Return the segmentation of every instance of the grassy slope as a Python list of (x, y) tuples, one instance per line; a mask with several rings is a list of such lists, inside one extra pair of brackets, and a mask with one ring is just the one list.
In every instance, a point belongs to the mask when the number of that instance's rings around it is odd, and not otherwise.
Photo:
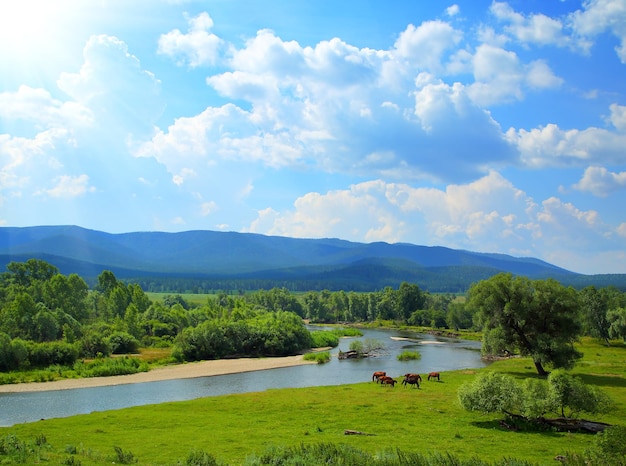
[[(459, 386), (473, 377), (474, 371), (443, 372), (441, 382), (424, 382), (420, 390), (405, 388), (398, 384), (394, 389), (369, 382), (341, 386), (274, 390), (258, 393), (211, 397), (197, 400), (139, 407), (44, 421), (0, 429), (0, 438), (11, 432), (26, 441), (43, 434), (51, 446), (50, 459), (66, 458), (66, 445), (76, 446), (82, 465), (110, 463), (114, 445), (132, 452), (142, 464), (174, 464), (195, 449), (204, 450), (231, 464), (239, 464), (251, 453), (261, 453), (268, 445), (295, 445), (313, 442), (346, 443), (374, 453), (397, 447), (406, 451), (449, 452), (465, 457), (477, 456), (492, 460), (507, 456), (521, 458), (542, 464), (554, 464), (553, 456), (570, 451), (582, 452), (594, 440), (591, 435), (548, 432), (538, 433), (511, 432), (498, 428), (498, 416), (469, 413), (460, 409), (456, 401), (456, 392)], [(626, 346), (606, 348), (585, 339), (582, 346), (585, 356), (574, 372), (583, 375), (586, 382), (600, 385), (618, 404), (611, 414), (593, 419), (620, 424), (626, 414), (626, 400), (624, 371), (626, 367)], [(497, 370), (521, 377), (534, 376), (532, 364), (527, 358), (496, 362), (487, 370)], [(344, 428), (364, 431), (375, 436), (344, 435)]]

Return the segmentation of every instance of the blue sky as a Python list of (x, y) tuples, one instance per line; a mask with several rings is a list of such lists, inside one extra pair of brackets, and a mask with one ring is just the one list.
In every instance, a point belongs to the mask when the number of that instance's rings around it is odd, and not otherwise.
[(626, 0), (404, 1), (285, 1), (21, 0), (0, 5), (0, 226), (75, 225), (109, 232), (219, 230), (309, 238), (333, 237), (362, 242), (402, 242), (535, 257), (583, 274), (626, 272)]

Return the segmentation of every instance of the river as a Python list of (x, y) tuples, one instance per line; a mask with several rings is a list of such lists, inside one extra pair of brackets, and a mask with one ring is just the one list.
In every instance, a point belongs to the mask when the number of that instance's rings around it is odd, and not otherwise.
[[(488, 363), (480, 358), (480, 342), (446, 338), (397, 330), (381, 329), (368, 329), (363, 331), (365, 338), (381, 341), (386, 349), (375, 357), (360, 359), (339, 360), (334, 356), (329, 363), (318, 365), (309, 365), (225, 375), (90, 388), (39, 392), (0, 394), (0, 426), (4, 427), (51, 418), (66, 417), (98, 411), (104, 411), (165, 402), (188, 400), (204, 397), (238, 393), (262, 391), (273, 388), (289, 388), (357, 383), (370, 380), (373, 371), (384, 370), (395, 377), (408, 372), (423, 373), (485, 367)], [(397, 355), (405, 349), (419, 351), (422, 359), (415, 361), (397, 361)], [(332, 351), (333, 356), (341, 351), (348, 351), (350, 339), (342, 339), (339, 346)]]

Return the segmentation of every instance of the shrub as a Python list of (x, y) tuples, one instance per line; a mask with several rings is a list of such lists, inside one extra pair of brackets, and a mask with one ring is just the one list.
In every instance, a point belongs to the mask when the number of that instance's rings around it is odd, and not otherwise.
[(148, 364), (136, 358), (124, 357), (119, 358), (109, 358), (105, 359), (101, 358), (92, 361), (76, 363), (73, 368), (79, 377), (97, 377), (119, 375), (124, 375), (147, 371), (149, 369)]
[(123, 450), (120, 446), (114, 446), (115, 454), (113, 461), (122, 464), (129, 464), (136, 463), (137, 460), (132, 452)]
[(311, 331), (312, 343), (312, 348), (333, 347), (338, 346), (339, 342), (339, 336), (333, 331)]
[(331, 356), (329, 352), (328, 351), (325, 351), (321, 352), (316, 352), (306, 353), (303, 357), (304, 360), (309, 361), (315, 361), (319, 364), (322, 364), (330, 361), (331, 360)]
[(219, 463), (214, 456), (204, 451), (195, 450), (190, 452), (186, 459), (184, 463), (185, 466), (218, 466), (223, 463)]
[(422, 358), (420, 353), (416, 351), (404, 350), (403, 352), (397, 355), (397, 359), (400, 361), (418, 360)]
[(615, 465), (620, 464), (626, 464), (626, 427), (622, 426), (614, 426), (606, 429), (595, 437), (594, 442), (597, 452), (595, 455), (599, 460), (605, 464), (611, 464)]
[(125, 332), (116, 332), (108, 337), (108, 344), (112, 354), (121, 354), (136, 353), (139, 348), (139, 342), (136, 338), (129, 334)]
[(28, 352), (28, 360), (33, 367), (45, 367), (56, 364), (61, 365), (65, 365), (72, 366), (78, 357), (78, 351), (75, 345), (63, 342), (52, 342), (38, 343), (28, 342), (27, 348)]

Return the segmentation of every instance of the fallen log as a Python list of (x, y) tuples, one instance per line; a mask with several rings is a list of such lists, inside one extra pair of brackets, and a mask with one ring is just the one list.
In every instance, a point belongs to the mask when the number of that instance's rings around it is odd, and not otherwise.
[(580, 431), (592, 433), (596, 433), (604, 431), (607, 428), (612, 426), (610, 424), (582, 419), (560, 418), (552, 418), (550, 419), (542, 418), (537, 419), (546, 425), (567, 431)]
[(354, 430), (353, 430), (348, 429), (344, 430), (344, 435), (357, 435), (374, 436), (375, 434), (368, 433)]

